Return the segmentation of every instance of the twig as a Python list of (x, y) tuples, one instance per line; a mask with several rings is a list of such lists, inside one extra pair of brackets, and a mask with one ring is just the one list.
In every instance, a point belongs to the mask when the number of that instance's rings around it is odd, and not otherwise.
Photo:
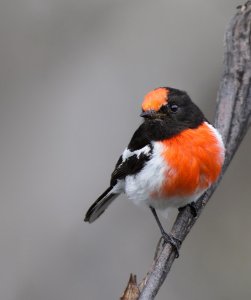
[(126, 288), (120, 300), (137, 300), (139, 296), (140, 292), (138, 287), (137, 286), (137, 280), (136, 275), (130, 274), (130, 277)]
[[(226, 156), (221, 177), (216, 184), (209, 189), (197, 202), (198, 214), (196, 218), (193, 217), (189, 208), (185, 209), (179, 213), (171, 231), (174, 236), (183, 241), (191, 229), (203, 209), (214, 192), (246, 133), (251, 122), (251, 62), (250, 58), (251, 52), (250, 38), (251, 22), (251, 0), (244, 5), (239, 7), (239, 10), (230, 22), (225, 35), (224, 56), (224, 69), (219, 88), (217, 99), (217, 106), (215, 120), (215, 125), (222, 135), (226, 146)], [(152, 267), (140, 285), (142, 291), (139, 297), (140, 300), (149, 300), (154, 298), (169, 272), (175, 258), (175, 252), (169, 244), (164, 244), (159, 251), (158, 257), (154, 259)]]

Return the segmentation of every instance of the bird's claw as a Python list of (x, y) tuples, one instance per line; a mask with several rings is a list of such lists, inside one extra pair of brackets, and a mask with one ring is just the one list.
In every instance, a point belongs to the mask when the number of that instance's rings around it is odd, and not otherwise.
[(179, 251), (182, 241), (175, 237), (171, 234), (167, 234), (166, 232), (162, 232), (162, 237), (165, 242), (171, 244), (171, 245), (175, 251), (176, 252), (176, 256), (174, 257), (178, 258), (179, 256)]

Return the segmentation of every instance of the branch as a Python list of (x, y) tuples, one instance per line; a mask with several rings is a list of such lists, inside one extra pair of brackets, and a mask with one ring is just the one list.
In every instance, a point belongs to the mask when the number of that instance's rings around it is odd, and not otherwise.
[(120, 300), (137, 300), (140, 294), (139, 288), (137, 286), (137, 282), (136, 275), (130, 274), (130, 276), (129, 281), (125, 290)]
[[(226, 148), (226, 156), (225, 161), (220, 179), (196, 202), (198, 210), (198, 216), (194, 219), (188, 207), (178, 214), (177, 218), (172, 228), (171, 233), (182, 242), (189, 232), (220, 182), (221, 179), (246, 133), (251, 122), (251, 63), (250, 56), (251, 52), (250, 41), (251, 19), (251, 0), (244, 5), (238, 7), (238, 11), (230, 22), (225, 35), (224, 54), (224, 69), (219, 88), (217, 99), (217, 106), (215, 120), (215, 126), (222, 135)], [(169, 243), (164, 243), (159, 250), (157, 258), (154, 259), (152, 267), (140, 285), (141, 293), (138, 299), (143, 300), (149, 300), (154, 298), (169, 272), (175, 258), (175, 252)]]

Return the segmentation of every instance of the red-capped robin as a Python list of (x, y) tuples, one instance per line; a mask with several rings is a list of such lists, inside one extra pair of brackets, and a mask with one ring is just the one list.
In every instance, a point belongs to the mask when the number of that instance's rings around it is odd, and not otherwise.
[(85, 221), (91, 223), (98, 218), (120, 193), (125, 192), (128, 198), (138, 205), (143, 204), (150, 208), (157, 222), (165, 241), (172, 244), (178, 252), (180, 241), (171, 235), (165, 232), (159, 220), (155, 209), (162, 210), (172, 207), (183, 208), (186, 204), (191, 205), (216, 181), (220, 174), (224, 160), (225, 151), (223, 142), (219, 133), (206, 119), (201, 111), (191, 100), (187, 93), (177, 89), (166, 87), (160, 87), (150, 92), (144, 97), (141, 116), (145, 120), (135, 132), (129, 144), (120, 157), (111, 176), (110, 186), (93, 204), (86, 213)]

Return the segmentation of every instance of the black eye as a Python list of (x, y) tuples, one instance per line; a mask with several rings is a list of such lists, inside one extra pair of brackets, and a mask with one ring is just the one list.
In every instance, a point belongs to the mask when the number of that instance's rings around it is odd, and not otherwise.
[(174, 104), (171, 104), (170, 107), (171, 112), (175, 113), (175, 111), (176, 113), (178, 109), (178, 105)]

